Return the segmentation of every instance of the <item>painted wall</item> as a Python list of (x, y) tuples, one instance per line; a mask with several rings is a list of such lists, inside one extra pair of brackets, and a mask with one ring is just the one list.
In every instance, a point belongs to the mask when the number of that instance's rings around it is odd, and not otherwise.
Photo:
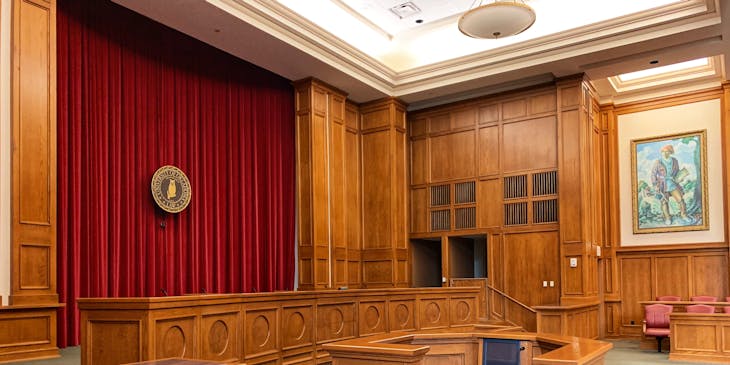
[(10, 267), (11, 255), (10, 250), (11, 234), (10, 230), (11, 222), (10, 213), (11, 205), (10, 201), (11, 195), (10, 189), (11, 175), (11, 150), (10, 146), (11, 140), (10, 67), (10, 41), (11, 1), (1, 1), (0, 6), (0, 294), (3, 298), (3, 305), (6, 305), (10, 291)]
[[(622, 246), (638, 246), (658, 244), (678, 244), (720, 242), (724, 242), (724, 215), (723, 211), (721, 121), (721, 106), (720, 99), (705, 101), (621, 115), (618, 116), (618, 133), (621, 243)], [(681, 232), (641, 234), (634, 234), (632, 224), (631, 140), (688, 132), (700, 130), (707, 130), (707, 158), (709, 218), (710, 230)]]

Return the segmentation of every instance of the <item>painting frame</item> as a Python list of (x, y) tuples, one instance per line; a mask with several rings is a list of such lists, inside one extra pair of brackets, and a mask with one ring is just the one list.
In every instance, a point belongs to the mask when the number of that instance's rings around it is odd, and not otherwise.
[[(633, 234), (680, 232), (709, 230), (709, 220), (707, 158), (707, 129), (631, 140), (631, 182)], [(692, 152), (692, 160), (687, 155)], [(697, 199), (697, 194), (702, 195)]]

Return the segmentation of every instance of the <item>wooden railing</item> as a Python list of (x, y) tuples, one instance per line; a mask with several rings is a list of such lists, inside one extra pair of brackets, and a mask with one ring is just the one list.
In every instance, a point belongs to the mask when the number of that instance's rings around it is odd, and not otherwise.
[(525, 331), (533, 332), (537, 331), (537, 311), (494, 287), (487, 285), (488, 299), (488, 303), (490, 318), (497, 318), (514, 325), (522, 327)]
[(283, 292), (248, 294), (224, 294), (145, 298), (91, 298), (78, 300), (81, 316), (82, 365), (107, 365), (178, 357), (251, 364), (307, 364), (328, 362), (329, 354), (321, 348), (325, 343), (385, 333), (454, 328), (474, 325), (478, 320), (478, 288), (442, 288)]

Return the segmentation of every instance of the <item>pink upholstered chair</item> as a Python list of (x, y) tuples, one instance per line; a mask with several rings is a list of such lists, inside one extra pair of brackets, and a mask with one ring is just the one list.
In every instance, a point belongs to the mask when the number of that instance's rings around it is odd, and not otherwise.
[(725, 298), (726, 303), (727, 302), (730, 302), (730, 296), (729, 296)]
[(724, 313), (730, 314), (730, 306), (727, 306), (722, 309), (724, 309)]
[(656, 299), (658, 301), (681, 301), (681, 297), (679, 296), (665, 295), (663, 296), (657, 296)]
[(654, 336), (657, 340), (658, 352), (661, 352), (661, 345), (662, 339), (670, 336), (669, 315), (673, 311), (673, 307), (669, 305), (659, 304), (645, 305), (645, 317), (643, 325), (643, 331), (646, 336)]
[(696, 301), (703, 302), (716, 302), (717, 300), (717, 298), (712, 296), (694, 296), (689, 299), (692, 301), (698, 302)]
[(715, 312), (715, 308), (714, 307), (709, 305), (698, 304), (696, 305), (691, 305), (686, 307), (686, 312), (689, 313), (700, 313), (711, 314)]

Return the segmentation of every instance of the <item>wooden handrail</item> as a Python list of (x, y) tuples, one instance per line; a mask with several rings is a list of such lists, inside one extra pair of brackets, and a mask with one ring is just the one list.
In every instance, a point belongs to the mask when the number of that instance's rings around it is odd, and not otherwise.
[(536, 310), (522, 303), (514, 298), (513, 298), (507, 294), (487, 284), (487, 288), (496, 292), (507, 299), (514, 303), (531, 312), (535, 314), (537, 314)]

